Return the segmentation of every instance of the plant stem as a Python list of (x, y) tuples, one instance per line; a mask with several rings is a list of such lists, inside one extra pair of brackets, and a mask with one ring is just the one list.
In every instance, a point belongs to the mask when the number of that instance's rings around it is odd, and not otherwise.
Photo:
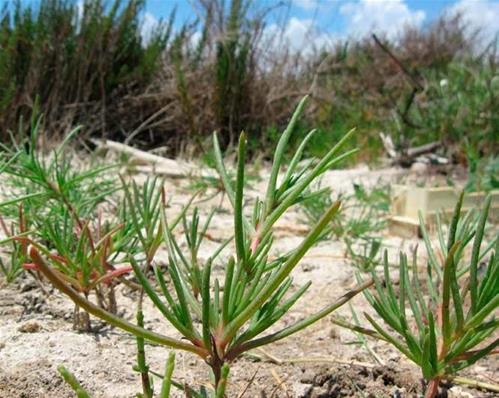
[(434, 379), (430, 380), (426, 389), (426, 391), (424, 397), (425, 398), (434, 398), (437, 396), (438, 392), (438, 388), (440, 381), (439, 377)]
[[(153, 394), (150, 381), (147, 363), (146, 364), (145, 349), (145, 345), (144, 338), (138, 336), (136, 337), (137, 345), (137, 366), (139, 373), (140, 371), (143, 393), (145, 398), (152, 398)], [(137, 313), (137, 326), (143, 328), (144, 326), (144, 318), (142, 310), (143, 292), (144, 294), (143, 288), (140, 292)]]
[(86, 391), (80, 384), (79, 382), (73, 374), (62, 365), (59, 365), (57, 369), (58, 371), (64, 379), (76, 393), (77, 398), (90, 398), (90, 396)]
[(78, 305), (89, 313), (101, 319), (114, 326), (122, 329), (136, 336), (142, 337), (145, 339), (158, 344), (191, 352), (196, 354), (203, 358), (207, 357), (208, 353), (204, 348), (195, 346), (166, 336), (155, 333), (143, 328), (139, 327), (96, 306), (77, 293), (73, 288), (69, 286), (48, 266), (34, 247), (30, 248), (30, 256), (39, 269), (49, 280), (56, 288), (66, 295)]
[(499, 385), (491, 383), (483, 382), (459, 376), (454, 376), (449, 378), (449, 380), (455, 383), (459, 384), (473, 387), (488, 390), (494, 392), (498, 392), (499, 394)]
[(225, 392), (228, 379), (229, 372), (229, 368), (228, 364), (225, 364), (221, 367), (220, 372), (220, 376), (215, 389), (216, 398), (224, 398), (225, 396)]
[(163, 375), (163, 380), (160, 393), (159, 398), (169, 398), (172, 381), (172, 375), (174, 370), (175, 364), (175, 352), (170, 352), (166, 363), (164, 377)]

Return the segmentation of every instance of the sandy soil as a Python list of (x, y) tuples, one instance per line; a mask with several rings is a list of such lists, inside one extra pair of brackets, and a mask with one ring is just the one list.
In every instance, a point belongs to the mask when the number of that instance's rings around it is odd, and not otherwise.
[[(29, 276), (12, 285), (0, 288), (0, 398), (23, 397), (70, 397), (75, 396), (57, 374), (56, 367), (61, 363), (72, 371), (94, 397), (110, 398), (133, 397), (141, 390), (139, 376), (132, 368), (136, 361), (135, 340), (128, 334), (91, 320), (98, 330), (94, 333), (79, 333), (72, 330), (73, 303), (55, 291), (46, 296)], [(359, 343), (355, 335), (332, 324), (329, 316), (309, 329), (236, 361), (231, 368), (229, 397), (238, 397), (245, 390), (245, 397), (410, 397), (421, 394), (420, 378), (417, 369), (386, 344), (369, 340), (368, 345), (385, 363), (381, 364)], [(345, 256), (345, 247), (341, 241), (324, 241), (311, 250), (294, 272), (293, 290), (310, 279), (314, 285), (280, 322), (280, 326), (299, 320), (330, 303), (354, 286), (353, 270)], [(427, 178), (394, 168), (372, 171), (365, 167), (349, 170), (328, 172), (321, 186), (330, 185), (335, 192), (352, 190), (352, 181), (372, 186), (381, 182), (390, 183), (409, 178)], [(276, 253), (295, 246), (300, 242), (307, 230), (298, 211), (294, 210), (288, 213), (276, 228)], [(194, 386), (208, 382), (207, 367), (193, 355), (177, 352), (175, 379)], [(207, 257), (217, 246), (216, 240), (229, 236), (232, 222), (229, 212), (221, 211), (216, 215), (209, 232), (211, 237), (202, 248), (202, 256)], [(464, 375), (489, 382), (499, 375), (499, 361), (490, 358), (470, 368)], [(174, 199), (169, 211), (175, 214), (190, 196), (186, 180), (166, 180), (167, 189)], [(146, 299), (144, 311), (147, 327), (172, 336), (176, 333)], [(134, 321), (137, 295), (122, 285), (118, 290), (119, 311), (124, 318)], [(148, 345), (147, 358), (152, 370), (162, 373), (168, 352), (166, 348)], [(392, 256), (420, 241), (406, 240), (386, 235), (383, 242)], [(448, 394), (455, 397), (487, 397), (493, 394), (454, 385)], [(359, 296), (352, 301), (359, 314), (370, 310), (363, 297)], [(264, 182), (254, 182), (249, 197), (260, 196), (265, 187)], [(219, 201), (218, 197), (201, 205), (202, 213), (207, 214)], [(349, 306), (345, 306), (336, 313), (350, 318)], [(214, 272), (221, 272), (221, 263)]]

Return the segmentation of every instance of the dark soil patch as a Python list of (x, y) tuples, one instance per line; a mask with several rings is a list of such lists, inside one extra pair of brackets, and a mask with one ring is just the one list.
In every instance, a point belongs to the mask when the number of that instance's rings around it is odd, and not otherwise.
[(309, 386), (308, 391), (304, 391), (303, 398), (329, 398), (358, 396), (373, 397), (386, 396), (415, 397), (421, 389), (420, 382), (410, 370), (399, 371), (392, 367), (388, 366), (369, 369), (358, 367), (340, 367), (333, 370), (327, 369), (320, 371), (306, 372), (300, 380), (301, 383)]
[(59, 375), (55, 367), (45, 360), (40, 360), (29, 365), (18, 368), (14, 373), (5, 373), (0, 367), (0, 398), (45, 398), (49, 397), (66, 398), (74, 398), (74, 393), (66, 384)]

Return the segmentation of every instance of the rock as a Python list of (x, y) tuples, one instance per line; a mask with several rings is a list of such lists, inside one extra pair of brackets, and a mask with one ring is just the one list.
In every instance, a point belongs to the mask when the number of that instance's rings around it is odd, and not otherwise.
[(310, 272), (317, 268), (315, 265), (307, 263), (305, 263), (301, 265), (301, 268), (303, 272)]
[(414, 162), (411, 167), (411, 171), (418, 174), (423, 174), (427, 173), (428, 169), (428, 165), (426, 163), (418, 162)]
[(313, 388), (313, 384), (294, 383), (293, 388), (294, 396), (300, 398), (308, 398), (312, 392)]
[(20, 286), (20, 292), (23, 293), (30, 291), (36, 288), (37, 288), (37, 286), (34, 280), (30, 278), (22, 282)]
[(336, 395), (331, 395), (330, 392), (328, 392), (327, 388), (320, 387), (318, 388), (314, 388), (312, 389), (310, 394), (309, 395), (310, 398), (323, 398), (335, 396)]
[(23, 333), (36, 333), (41, 330), (41, 325), (34, 321), (30, 321), (22, 325), (17, 330)]
[(472, 398), (475, 397), (471, 394), (463, 390), (464, 389), (458, 386), (455, 386), (448, 390), (448, 394), (449, 398)]

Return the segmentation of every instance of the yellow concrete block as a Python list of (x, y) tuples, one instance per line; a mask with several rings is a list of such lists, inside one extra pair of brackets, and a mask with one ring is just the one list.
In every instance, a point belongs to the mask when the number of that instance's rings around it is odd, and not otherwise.
[[(397, 235), (408, 237), (415, 237), (419, 229), (415, 229), (415, 225), (419, 225), (419, 212), (421, 214), (426, 226), (431, 228), (435, 221), (437, 214), (452, 214), (460, 192), (459, 189), (452, 187), (430, 187), (430, 188), (396, 185), (392, 187), (392, 198), (391, 215), (389, 219), (390, 231)], [(473, 192), (465, 195), (463, 203), (463, 213), (475, 208), (480, 208), (487, 194), (483, 192)], [(489, 219), (492, 221), (499, 221), (499, 189), (489, 192), (492, 197), (491, 206), (489, 213)]]

